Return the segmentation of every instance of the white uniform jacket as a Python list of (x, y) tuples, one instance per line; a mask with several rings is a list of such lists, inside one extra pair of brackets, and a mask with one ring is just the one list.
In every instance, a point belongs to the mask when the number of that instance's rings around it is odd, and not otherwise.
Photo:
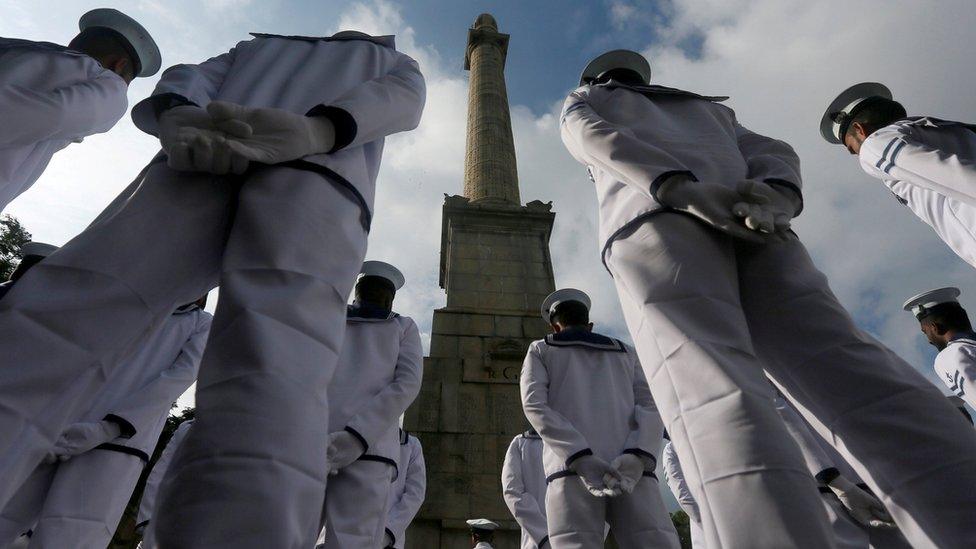
[(672, 175), (684, 174), (699, 180), (733, 187), (746, 178), (790, 188), (802, 198), (798, 156), (788, 144), (753, 133), (737, 123), (733, 110), (717, 103), (726, 97), (708, 97), (660, 86), (630, 86), (611, 81), (605, 84), (582, 86), (571, 93), (566, 100), (561, 114), (561, 135), (566, 148), (580, 162), (586, 165), (595, 185), (600, 206), (600, 238), (604, 255), (615, 237), (634, 223), (654, 213), (667, 210), (655, 197), (660, 183)]
[(544, 440), (543, 462), (548, 481), (571, 474), (567, 469), (574, 459), (587, 455), (595, 455), (609, 462), (623, 453), (631, 453), (656, 461), (661, 446), (663, 426), (635, 350), (618, 340), (583, 330), (566, 330), (530, 344), (521, 372), (520, 385), (523, 410), (530, 423)]
[(174, 313), (127, 359), (114, 371), (104, 390), (95, 397), (93, 405), (80, 421), (94, 421), (109, 417), (124, 425), (123, 436), (99, 447), (134, 454), (148, 462), (155, 448), (172, 405), (196, 379), (212, 321), (212, 315), (198, 308), (189, 311)]
[(56, 44), (15, 39), (0, 38), (0, 211), (15, 198), (29, 188), (42, 173), (55, 153), (73, 142), (79, 142), (85, 137), (110, 130), (127, 110), (126, 83), (120, 76), (104, 68), (92, 57)]
[(541, 437), (532, 430), (518, 435), (512, 440), (505, 457), (502, 470), (502, 486), (505, 503), (522, 530), (520, 549), (536, 549), (548, 539), (548, 531), (545, 508), (546, 476), (543, 467), (543, 443)]
[(976, 407), (976, 333), (968, 333), (958, 336), (949, 342), (948, 346), (937, 354), (934, 366), (935, 370), (939, 377), (952, 392), (961, 398), (972, 407)]
[(197, 65), (176, 65), (166, 70), (152, 95), (134, 107), (132, 113), (135, 125), (156, 136), (158, 112), (172, 106), (190, 103), (204, 108), (212, 100), (228, 101), (246, 106), (278, 108), (301, 114), (328, 116), (336, 127), (336, 143), (331, 153), (314, 155), (286, 165), (321, 172), (355, 193), (363, 208), (363, 224), (368, 228), (375, 196), (375, 182), (386, 136), (415, 128), (419, 124), (426, 96), (425, 82), (415, 60), (395, 50), (394, 37), (344, 38), (284, 36), (255, 33), (253, 39), (240, 42), (230, 51)]
[(682, 510), (684, 510), (691, 520), (701, 524), (701, 514), (697, 503), (687, 483), (675, 450), (670, 441), (664, 447), (662, 452), (663, 456), (663, 469), (667, 483)]
[(882, 180), (894, 195), (935, 231), (942, 240), (960, 257), (976, 268), (976, 132), (972, 125), (926, 117), (911, 117), (875, 131), (862, 144), (859, 154), (860, 165), (869, 175)]
[(418, 327), (412, 319), (391, 312), (378, 319), (351, 306), (347, 316), (347, 327), (337, 367), (328, 391), (330, 414), (330, 433), (345, 430), (356, 436), (367, 450), (361, 459), (384, 461), (396, 467), (400, 456), (398, 420), (419, 393), (422, 379), (423, 353)]
[(175, 453), (192, 426), (193, 419), (182, 422), (168, 441), (166, 446), (153, 466), (152, 470), (148, 476), (145, 484), (136, 520), (137, 527), (148, 524), (154, 515), (156, 500), (161, 482)]
[(394, 541), (392, 547), (399, 549), (404, 549), (406, 531), (425, 499), (426, 491), (426, 469), (422, 446), (418, 438), (404, 431), (400, 432), (400, 455), (398, 461), (399, 474), (394, 482), (391, 492), (391, 504), (388, 514), (386, 531), (390, 533)]

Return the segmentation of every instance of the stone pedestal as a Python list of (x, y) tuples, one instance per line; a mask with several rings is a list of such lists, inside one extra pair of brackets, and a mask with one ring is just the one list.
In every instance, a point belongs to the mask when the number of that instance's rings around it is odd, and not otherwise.
[(443, 210), (440, 284), (447, 292), (447, 306), (434, 312), (430, 356), (425, 358), (422, 392), (406, 414), (404, 427), (422, 440), (427, 468), (428, 488), (426, 500), (407, 535), (408, 549), (470, 549), (465, 519), (485, 517), (504, 525), (496, 537), (496, 549), (518, 548), (519, 530), (501, 498), (500, 475), (505, 453), (513, 437), (528, 428), (521, 409), (518, 382), (520, 370), (529, 342), (543, 337), (548, 330), (539, 313), (541, 302), (554, 286), (548, 243), (554, 217), (550, 204), (536, 202), (523, 206), (477, 203), (458, 196), (446, 198)]

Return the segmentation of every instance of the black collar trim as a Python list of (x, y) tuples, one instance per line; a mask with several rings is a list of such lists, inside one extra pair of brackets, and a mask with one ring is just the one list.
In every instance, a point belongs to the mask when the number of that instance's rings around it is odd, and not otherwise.
[(627, 352), (625, 346), (621, 341), (599, 334), (585, 330), (564, 330), (558, 333), (547, 335), (544, 340), (547, 345), (559, 347), (564, 347), (577, 346), (613, 352)]
[(399, 314), (393, 311), (389, 311), (384, 309), (378, 309), (373, 307), (348, 305), (347, 308), (347, 321), (356, 322), (380, 322), (392, 320), (400, 316)]

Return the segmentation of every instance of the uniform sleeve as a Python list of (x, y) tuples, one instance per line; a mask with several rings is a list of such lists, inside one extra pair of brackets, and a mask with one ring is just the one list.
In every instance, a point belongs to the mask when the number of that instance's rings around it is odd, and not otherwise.
[(747, 178), (761, 181), (772, 186), (787, 189), (794, 193), (800, 201), (800, 206), (797, 215), (802, 211), (802, 182), (800, 172), (800, 161), (798, 156), (790, 145), (782, 141), (755, 133), (736, 123), (735, 130), (739, 150), (747, 163)]
[(234, 61), (236, 52), (236, 47), (228, 52), (198, 64), (181, 64), (168, 68), (163, 74), (151, 96), (138, 103), (132, 110), (132, 117), (136, 126), (143, 131), (152, 135), (158, 135), (158, 117), (165, 109), (181, 105), (192, 105), (204, 107), (214, 99)]
[(418, 327), (412, 319), (404, 318), (406, 324), (401, 335), (400, 348), (395, 369), (393, 381), (366, 403), (346, 425), (346, 430), (357, 436), (366, 447), (366, 451), (393, 426), (414, 400), (419, 393), (422, 381), (423, 351)]
[(543, 508), (544, 502), (539, 502), (527, 489), (524, 483), (522, 473), (522, 457), (520, 441), (524, 439), (520, 436), (513, 439), (507, 451), (502, 470), (502, 483), (503, 497), (508, 508), (517, 522), (529, 535), (538, 547), (548, 536), (547, 523)]
[(411, 447), (410, 460), (405, 472), (406, 476), (403, 493), (398, 498), (391, 507), (388, 516), (387, 527), (394, 539), (394, 547), (400, 549), (404, 547), (405, 534), (408, 527), (418, 512), (425, 499), (426, 491), (426, 467), (421, 444), (417, 439), (411, 438), (409, 443)]
[(839, 473), (836, 466), (823, 450), (819, 439), (806, 423), (800, 415), (780, 394), (774, 397), (774, 404), (788, 431), (798, 444), (808, 469), (812, 475), (826, 483)]
[(91, 77), (73, 84), (50, 89), (36, 89), (33, 85), (17, 82), (16, 63), (8, 70), (0, 69), (0, 120), (4, 124), (0, 133), (0, 147), (18, 147), (52, 139), (78, 141), (90, 135), (105, 132), (112, 128), (124, 114), (127, 108), (126, 85), (123, 79), (111, 71), (99, 70)]
[(900, 180), (938, 193), (976, 207), (976, 134), (962, 125), (952, 125), (933, 128), (905, 128), (901, 126), (889, 126), (876, 131), (864, 141), (858, 154), (862, 168), (875, 178)]
[(538, 346), (534, 343), (529, 349), (524, 362), (520, 379), (520, 387), (523, 411), (529, 422), (555, 454), (563, 459), (567, 468), (576, 459), (585, 455), (592, 455), (592, 451), (588, 442), (566, 417), (550, 407), (548, 403), (549, 391), (549, 381), (548, 370), (542, 359)]
[(336, 141), (331, 153), (347, 147), (356, 147), (385, 137), (392, 134), (414, 129), (419, 125), (426, 98), (426, 84), (417, 62), (401, 52), (397, 63), (391, 71), (380, 77), (364, 82), (328, 104), (316, 106), (307, 113), (311, 116), (327, 116), (336, 126)]
[(697, 503), (689, 488), (685, 478), (672, 443), (668, 442), (663, 449), (663, 468), (667, 482), (679, 505), (689, 516), (692, 520), (701, 523), (700, 511)]
[(181, 444), (192, 424), (192, 420), (181, 423), (170, 439), (154, 465), (146, 481), (136, 520), (137, 526), (148, 524), (154, 514), (156, 500), (161, 482), (177, 449)]
[(976, 353), (969, 348), (954, 343), (938, 354), (936, 358), (936, 369), (946, 386), (955, 394), (961, 398), (972, 407), (976, 408)]
[[(212, 317), (209, 313), (201, 313), (194, 331), (183, 345), (175, 361), (154, 379), (139, 389), (130, 393), (110, 408), (109, 416), (123, 419), (137, 430), (143, 426), (151, 424), (158, 420), (160, 409), (167, 409), (196, 380), (199, 367), (204, 351), (209, 333)], [(137, 368), (142, 365), (130, 365)]]
[(657, 188), (670, 176), (681, 174), (694, 178), (694, 174), (683, 164), (662, 149), (640, 139), (628, 128), (607, 121), (594, 110), (591, 101), (589, 88), (583, 87), (571, 93), (565, 101), (561, 116), (560, 128), (562, 140), (569, 152), (580, 162), (606, 172), (641, 194), (657, 202), (656, 195)]
[(633, 348), (627, 348), (628, 353), (633, 359), (633, 393), (635, 404), (634, 413), (635, 427), (629, 434), (624, 453), (631, 453), (650, 460), (656, 465), (664, 430), (663, 422), (651, 394), (645, 375)]

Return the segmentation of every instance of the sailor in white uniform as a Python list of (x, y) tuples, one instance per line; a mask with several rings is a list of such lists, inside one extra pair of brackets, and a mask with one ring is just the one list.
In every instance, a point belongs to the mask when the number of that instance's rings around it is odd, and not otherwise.
[(967, 313), (958, 300), (960, 289), (952, 287), (946, 287), (924, 292), (909, 299), (904, 304), (904, 309), (911, 312), (919, 322), (921, 330), (930, 344), (939, 350), (934, 363), (935, 372), (939, 378), (951, 392), (962, 399), (972, 407), (976, 407), (976, 336)]
[(0, 37), (0, 153), (0, 212), (15, 198), (32, 186), (40, 176), (55, 153), (74, 142), (81, 142), (86, 136), (109, 131), (127, 110), (127, 86), (134, 78), (151, 76), (159, 70), (161, 61), (159, 50), (148, 32), (136, 21), (114, 9), (103, 8), (90, 11), (79, 20), (80, 33), (66, 47), (51, 43)]
[(668, 485), (679, 506), (687, 515), (689, 519), (689, 531), (691, 544), (693, 549), (704, 549), (706, 546), (702, 529), (700, 511), (683, 473), (680, 462), (672, 444), (669, 439), (662, 451), (663, 468)]
[[(385, 136), (416, 127), (425, 101), (425, 84), (416, 62), (395, 49), (393, 36), (375, 37), (349, 31), (330, 37), (256, 35), (223, 54), (196, 65), (178, 65), (166, 70), (153, 95), (133, 108), (135, 125), (160, 138), (165, 154), (158, 156), (91, 226), (30, 272), (0, 303), (0, 356), (17, 356), (1, 374), (8, 381), (0, 387), (0, 469), (15, 482), (26, 477), (73, 416), (80, 396), (95, 391), (144, 333), (163, 320), (175, 306), (221, 284), (214, 334), (201, 367), (196, 422), (161, 485), (160, 544), (176, 547), (312, 547), (317, 537), (328, 468), (328, 390), (345, 330), (346, 302), (363, 261)], [(241, 177), (219, 176), (245, 168)], [(231, 136), (249, 135), (230, 145)]]
[(50, 452), (48, 463), (39, 466), (0, 513), (0, 547), (33, 525), (32, 547), (57, 547), (102, 548), (109, 544), (136, 484), (157, 443), (172, 404), (195, 380), (210, 328), (211, 315), (202, 310), (205, 298), (180, 308), (114, 373), (103, 391), (88, 401), (91, 408), (64, 432)]
[(378, 261), (365, 261), (355, 288), (355, 301), (349, 308), (342, 350), (329, 390), (330, 412), (330, 432), (329, 461), (331, 472), (326, 490), (323, 523), (328, 528), (323, 547), (327, 549), (375, 549), (382, 546), (384, 540), (388, 505), (392, 484), (401, 472), (397, 470), (400, 453), (398, 420), (419, 393), (422, 379), (423, 351), (418, 327), (412, 319), (392, 312), (395, 295), (405, 283), (402, 273), (392, 265)]
[(521, 373), (520, 383), (523, 411), (544, 442), (543, 461), (548, 484), (545, 503), (550, 546), (554, 549), (599, 547), (603, 544), (605, 522), (622, 548), (679, 548), (678, 537), (661, 498), (653, 471), (662, 445), (663, 426), (634, 350), (618, 340), (594, 333), (589, 318), (590, 299), (582, 290), (562, 289), (549, 295), (542, 304), (542, 316), (556, 332), (530, 344)]
[(545, 507), (546, 476), (543, 464), (543, 443), (541, 438), (533, 428), (515, 436), (509, 446), (503, 463), (501, 480), (504, 500), (509, 510), (522, 528), (520, 549), (543, 549), (548, 547), (548, 532)]
[(26, 272), (49, 255), (59, 248), (53, 245), (39, 242), (27, 242), (21, 247), (20, 251), (21, 259), (17, 266), (11, 274), (8, 280), (0, 284), (0, 300)]
[(493, 545), (494, 531), (500, 528), (498, 524), (487, 519), (470, 519), (465, 522), (469, 526), (471, 537), (471, 542), (474, 544), (472, 549), (493, 549)]
[[(719, 99), (649, 84), (650, 68), (638, 53), (617, 51), (595, 59), (584, 72), (580, 87), (568, 96), (561, 119), (562, 138), (569, 151), (588, 168), (597, 190), (604, 261), (613, 276), (626, 319), (655, 398), (700, 509), (709, 546), (778, 547), (830, 547), (832, 535), (814, 484), (796, 445), (775, 410), (764, 370), (818, 432), (845, 440), (844, 453), (916, 546), (976, 546), (976, 530), (967, 526), (976, 510), (969, 486), (976, 484), (976, 440), (940, 394), (912, 367), (854, 325), (788, 224), (803, 206), (798, 157), (788, 144), (745, 130)], [(905, 443), (931, 451), (905, 453)]]
[(398, 474), (391, 490), (389, 509), (386, 522), (386, 536), (384, 549), (404, 549), (406, 531), (425, 499), (426, 493), (426, 471), (422, 445), (418, 438), (400, 429), (400, 452), (397, 464)]
[(156, 507), (159, 486), (171, 462), (173, 456), (193, 424), (193, 419), (181, 423), (172, 435), (156, 461), (145, 483), (136, 520), (136, 532), (141, 534), (142, 538), (138, 549), (158, 549), (158, 545), (155, 540), (155, 524), (152, 520)]
[(850, 153), (858, 156), (861, 167), (869, 175), (882, 181), (897, 199), (934, 230), (952, 251), (972, 266), (976, 267), (976, 125), (924, 116), (908, 116), (904, 106), (893, 100), (890, 90), (882, 84), (868, 82), (855, 85), (841, 93), (829, 106), (821, 121), (821, 134), (828, 143), (845, 145)]

